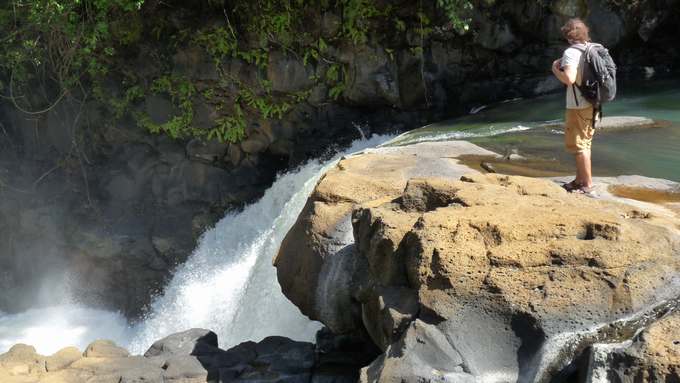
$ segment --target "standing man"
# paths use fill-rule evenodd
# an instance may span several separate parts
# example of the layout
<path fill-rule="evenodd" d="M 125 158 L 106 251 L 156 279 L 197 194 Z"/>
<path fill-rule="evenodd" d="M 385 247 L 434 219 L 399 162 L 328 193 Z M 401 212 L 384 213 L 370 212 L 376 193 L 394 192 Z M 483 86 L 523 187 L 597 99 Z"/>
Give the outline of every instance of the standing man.
<path fill-rule="evenodd" d="M 566 87 L 565 141 L 566 150 L 575 155 L 576 169 L 576 178 L 563 186 L 567 191 L 588 194 L 593 190 L 591 163 L 591 145 L 594 132 L 593 107 L 582 95 L 577 85 L 581 85 L 582 67 L 583 63 L 582 54 L 590 40 L 589 29 L 583 21 L 576 18 L 568 21 L 561 29 L 563 36 L 571 46 L 564 51 L 562 58 L 554 61 L 552 65 L 552 72 Z"/>

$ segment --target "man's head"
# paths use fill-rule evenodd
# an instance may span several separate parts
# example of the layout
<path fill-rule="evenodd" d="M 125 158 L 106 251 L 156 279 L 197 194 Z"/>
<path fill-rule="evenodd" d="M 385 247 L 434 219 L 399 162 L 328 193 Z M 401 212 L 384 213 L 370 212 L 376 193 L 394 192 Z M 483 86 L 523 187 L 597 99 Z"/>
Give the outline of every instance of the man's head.
<path fill-rule="evenodd" d="M 583 43 L 590 41 L 589 32 L 589 28 L 582 20 L 577 18 L 574 18 L 567 21 L 561 29 L 563 36 L 570 44 Z"/>

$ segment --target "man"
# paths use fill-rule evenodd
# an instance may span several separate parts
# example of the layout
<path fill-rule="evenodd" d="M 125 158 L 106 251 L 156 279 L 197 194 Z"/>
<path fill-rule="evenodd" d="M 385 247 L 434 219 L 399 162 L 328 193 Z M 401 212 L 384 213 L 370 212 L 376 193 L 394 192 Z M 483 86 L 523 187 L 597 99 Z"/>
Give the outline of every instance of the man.
<path fill-rule="evenodd" d="M 588 194 L 592 192 L 593 188 L 591 165 L 591 145 L 594 132 L 593 117 L 593 106 L 584 98 L 576 85 L 581 83 L 581 75 L 582 57 L 583 51 L 590 40 L 589 35 L 589 29 L 584 22 L 579 19 L 570 19 L 561 29 L 563 36 L 571 46 L 565 50 L 561 59 L 555 60 L 552 65 L 552 72 L 566 87 L 565 144 L 566 150 L 575 155 L 576 169 L 576 178 L 563 186 L 567 191 Z"/>

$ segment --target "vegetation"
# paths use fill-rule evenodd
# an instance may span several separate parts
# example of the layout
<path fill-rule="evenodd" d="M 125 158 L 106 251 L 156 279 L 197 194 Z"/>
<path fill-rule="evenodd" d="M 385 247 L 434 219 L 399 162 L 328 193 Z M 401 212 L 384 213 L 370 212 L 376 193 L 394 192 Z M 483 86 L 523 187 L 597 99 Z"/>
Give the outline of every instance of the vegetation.
<path fill-rule="evenodd" d="M 179 1 L 155 2 L 140 0 L 7 0 L 0 5 L 0 70 L 0 95 L 25 113 L 40 114 L 49 110 L 67 95 L 82 98 L 92 97 L 108 106 L 114 117 L 133 115 L 140 126 L 152 132 L 180 139 L 200 137 L 228 142 L 237 142 L 245 137 L 245 128 L 251 118 L 282 119 L 295 105 L 309 98 L 311 88 L 289 93 L 273 91 L 267 73 L 271 53 L 275 50 L 300 60 L 311 70 L 313 83 L 326 85 L 330 99 L 340 99 L 347 88 L 349 67 L 330 52 L 348 42 L 359 46 L 377 38 L 391 38 L 378 28 L 392 24 L 398 33 L 406 33 L 415 25 L 422 41 L 433 29 L 433 20 L 440 20 L 442 27 L 465 33 L 469 27 L 469 20 L 464 17 L 473 8 L 469 0 L 420 0 L 419 13 L 413 17 L 399 16 L 399 9 L 375 0 L 238 0 L 230 2 L 213 0 L 186 2 Z M 179 50 L 189 46 L 201 47 L 211 56 L 218 78 L 215 82 L 197 81 L 172 72 L 172 68 L 159 64 L 159 73 L 150 79 L 136 74 L 126 55 L 150 39 L 154 45 Z M 162 95 L 172 101 L 176 111 L 170 120 L 162 123 L 154 122 L 138 105 L 151 94 Z M 210 129 L 201 129 L 194 126 L 194 106 L 198 96 L 215 108 L 219 115 Z M 212 15 L 214 22 L 198 25 L 185 20 L 184 24 L 170 23 L 165 15 L 178 9 Z M 320 15 L 332 11 L 341 17 L 335 34 L 323 35 L 319 24 Z M 240 60 L 257 75 L 247 81 L 224 68 L 227 60 Z M 171 61 L 172 50 L 159 48 L 156 52 L 160 63 Z M 112 91 L 104 84 L 113 77 L 123 90 Z"/>

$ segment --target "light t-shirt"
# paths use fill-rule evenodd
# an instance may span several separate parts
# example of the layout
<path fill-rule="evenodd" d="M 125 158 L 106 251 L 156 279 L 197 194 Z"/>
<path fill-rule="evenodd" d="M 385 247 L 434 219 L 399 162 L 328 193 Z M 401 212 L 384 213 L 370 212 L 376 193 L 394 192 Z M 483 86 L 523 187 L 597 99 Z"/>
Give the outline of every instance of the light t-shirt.
<path fill-rule="evenodd" d="M 575 44 L 565 50 L 561 62 L 561 67 L 571 66 L 577 68 L 577 83 L 580 83 L 581 78 L 579 65 L 581 65 L 581 57 L 583 52 L 575 47 L 585 48 L 586 44 Z M 577 86 L 568 86 L 566 89 L 566 109 L 582 109 L 590 107 L 591 105 L 582 95 Z M 577 95 L 575 100 L 574 93 Z M 578 100 L 578 103 L 575 101 Z"/>

